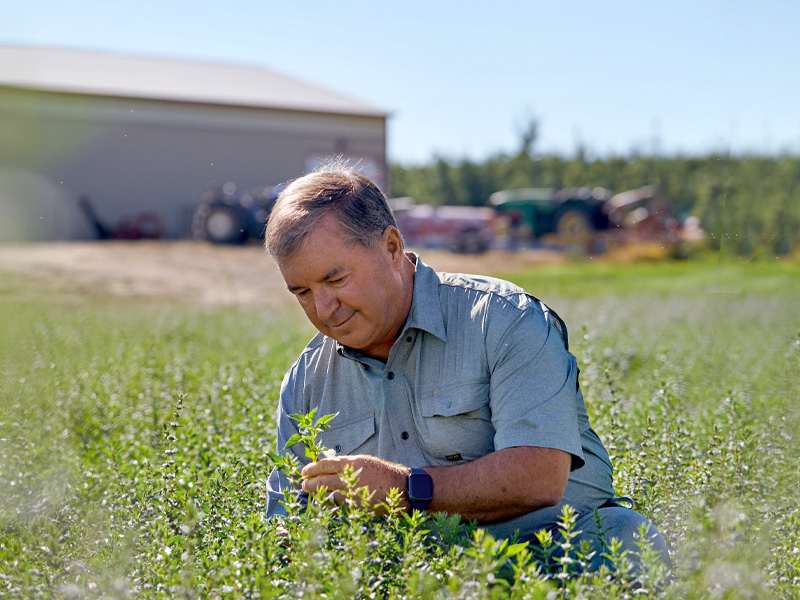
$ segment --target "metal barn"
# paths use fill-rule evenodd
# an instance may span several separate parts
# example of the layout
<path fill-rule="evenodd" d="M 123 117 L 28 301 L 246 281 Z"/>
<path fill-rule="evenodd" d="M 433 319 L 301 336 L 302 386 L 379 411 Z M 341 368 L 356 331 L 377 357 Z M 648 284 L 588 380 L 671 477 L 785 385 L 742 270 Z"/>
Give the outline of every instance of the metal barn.
<path fill-rule="evenodd" d="M 360 164 L 361 168 L 385 187 L 387 178 L 385 111 L 264 68 L 126 56 L 74 50 L 0 45 L 0 240 L 57 240 L 94 238 L 95 231 L 79 205 L 79 198 L 89 198 L 98 216 L 109 224 L 124 222 L 144 213 L 158 214 L 166 238 L 188 237 L 192 216 L 203 194 L 212 186 L 235 185 L 241 190 L 277 185 L 305 173 L 327 157 L 336 155 Z"/>

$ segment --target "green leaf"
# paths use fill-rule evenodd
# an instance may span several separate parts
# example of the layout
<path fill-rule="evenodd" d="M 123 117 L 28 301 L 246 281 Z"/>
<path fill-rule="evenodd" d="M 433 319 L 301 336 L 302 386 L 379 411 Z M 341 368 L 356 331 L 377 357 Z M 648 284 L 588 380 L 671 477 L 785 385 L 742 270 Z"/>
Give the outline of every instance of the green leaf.
<path fill-rule="evenodd" d="M 511 545 L 507 548 L 505 553 L 507 557 L 515 556 L 528 549 L 528 543 L 519 543 Z"/>
<path fill-rule="evenodd" d="M 291 415 L 289 416 L 301 426 L 309 426 L 313 424 L 313 420 L 317 410 L 317 408 L 313 408 L 309 413 L 305 414 L 298 414 Z"/>
<path fill-rule="evenodd" d="M 293 446 L 302 440 L 302 436 L 299 434 L 294 434 L 286 443 L 283 449 L 287 449 Z"/>
<path fill-rule="evenodd" d="M 327 427 L 331 420 L 333 420 L 339 413 L 325 415 L 319 418 L 317 422 L 317 426 L 321 428 L 324 426 Z"/>

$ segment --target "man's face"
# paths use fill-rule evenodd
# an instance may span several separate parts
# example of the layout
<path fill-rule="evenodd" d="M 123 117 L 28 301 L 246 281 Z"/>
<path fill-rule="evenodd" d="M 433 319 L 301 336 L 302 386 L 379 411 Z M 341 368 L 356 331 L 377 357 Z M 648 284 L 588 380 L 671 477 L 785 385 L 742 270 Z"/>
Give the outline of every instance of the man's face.
<path fill-rule="evenodd" d="M 294 294 L 310 320 L 319 331 L 347 346 L 360 350 L 368 355 L 385 359 L 407 316 L 413 284 L 413 267 L 403 255 L 402 242 L 395 228 L 387 228 L 380 243 L 374 248 L 346 244 L 342 227 L 334 216 L 328 214 L 307 237 L 299 249 L 280 264 L 280 270 L 289 290 Z M 409 271 L 412 275 L 409 284 Z"/>

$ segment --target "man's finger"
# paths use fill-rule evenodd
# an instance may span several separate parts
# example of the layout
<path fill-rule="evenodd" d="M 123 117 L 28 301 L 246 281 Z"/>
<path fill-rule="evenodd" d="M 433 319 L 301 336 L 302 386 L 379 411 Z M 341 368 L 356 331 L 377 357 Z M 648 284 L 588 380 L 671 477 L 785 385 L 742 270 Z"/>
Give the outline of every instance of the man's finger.
<path fill-rule="evenodd" d="M 325 474 L 313 477 L 304 479 L 301 484 L 304 491 L 308 493 L 315 493 L 319 488 L 324 487 L 332 491 L 339 490 L 344 490 L 345 486 L 340 477 L 336 474 Z"/>
<path fill-rule="evenodd" d="M 301 471 L 301 475 L 306 479 L 326 474 L 340 473 L 343 467 L 339 458 L 323 458 L 321 460 L 307 464 Z"/>

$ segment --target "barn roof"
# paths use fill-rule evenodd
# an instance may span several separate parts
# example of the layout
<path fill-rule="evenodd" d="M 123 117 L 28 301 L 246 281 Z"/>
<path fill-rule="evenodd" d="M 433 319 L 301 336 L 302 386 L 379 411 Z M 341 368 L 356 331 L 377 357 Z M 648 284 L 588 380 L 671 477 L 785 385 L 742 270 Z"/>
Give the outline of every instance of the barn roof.
<path fill-rule="evenodd" d="M 133 56 L 80 50 L 16 45 L 0 45 L 0 86 L 46 91 L 202 103 L 385 117 L 386 111 L 339 94 L 262 67 Z"/>

